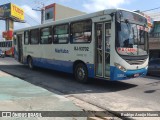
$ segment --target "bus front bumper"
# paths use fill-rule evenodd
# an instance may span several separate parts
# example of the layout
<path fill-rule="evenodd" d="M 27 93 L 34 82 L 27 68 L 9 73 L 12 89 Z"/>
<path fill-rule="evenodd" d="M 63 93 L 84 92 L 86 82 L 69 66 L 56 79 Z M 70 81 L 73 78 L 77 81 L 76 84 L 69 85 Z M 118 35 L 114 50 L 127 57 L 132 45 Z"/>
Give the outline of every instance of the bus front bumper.
<path fill-rule="evenodd" d="M 115 67 L 111 66 L 110 71 L 111 69 L 110 79 L 113 80 L 124 80 L 132 78 L 141 77 L 146 75 L 147 73 L 147 68 L 145 68 L 134 70 L 130 70 L 124 71 L 126 72 L 119 70 L 117 67 L 113 66 Z"/>

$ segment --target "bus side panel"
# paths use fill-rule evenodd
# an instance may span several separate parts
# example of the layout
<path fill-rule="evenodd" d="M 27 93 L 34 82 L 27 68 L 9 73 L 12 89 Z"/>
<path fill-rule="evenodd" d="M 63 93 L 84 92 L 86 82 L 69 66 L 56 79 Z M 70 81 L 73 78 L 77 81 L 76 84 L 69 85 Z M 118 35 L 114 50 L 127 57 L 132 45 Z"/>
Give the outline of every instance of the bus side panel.
<path fill-rule="evenodd" d="M 33 61 L 33 65 L 38 67 L 50 69 L 64 72 L 68 73 L 72 73 L 74 72 L 73 67 L 73 62 L 69 61 L 56 60 L 52 60 L 41 58 L 32 57 Z M 88 69 L 88 77 L 93 78 L 94 78 L 94 65 L 92 64 L 86 64 Z M 25 56 L 23 64 L 27 64 L 27 59 Z"/>
<path fill-rule="evenodd" d="M 94 66 L 94 64 L 87 64 L 88 72 L 88 77 L 93 78 L 95 77 Z"/>
<path fill-rule="evenodd" d="M 64 72 L 69 73 L 73 73 L 74 69 L 73 71 L 73 62 L 69 61 L 53 60 L 46 59 L 40 58 L 33 58 L 33 65 L 44 68 L 55 70 Z M 94 78 L 94 65 L 92 64 L 86 64 L 88 69 L 88 77 Z"/>
<path fill-rule="evenodd" d="M 70 73 L 72 73 L 73 69 L 72 70 L 73 62 L 67 61 L 53 60 L 46 59 L 42 58 L 32 58 L 33 60 L 33 65 L 44 68 L 46 68 L 59 71 Z"/>

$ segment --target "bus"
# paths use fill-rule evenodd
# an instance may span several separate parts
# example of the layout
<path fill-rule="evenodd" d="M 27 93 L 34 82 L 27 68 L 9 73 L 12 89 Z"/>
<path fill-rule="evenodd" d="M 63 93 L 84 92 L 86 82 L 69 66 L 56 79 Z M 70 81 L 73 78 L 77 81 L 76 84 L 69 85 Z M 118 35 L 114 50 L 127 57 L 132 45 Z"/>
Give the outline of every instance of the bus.
<path fill-rule="evenodd" d="M 13 40 L 8 40 L 4 41 L 0 41 L 0 49 L 5 55 L 6 56 L 14 56 L 14 47 Z"/>
<path fill-rule="evenodd" d="M 130 11 L 121 9 L 107 9 L 101 11 L 56 21 L 44 24 L 21 29 L 15 31 L 15 40 L 17 41 L 15 47 L 15 58 L 20 62 L 28 65 L 31 70 L 36 66 L 39 67 L 55 70 L 74 74 L 76 80 L 84 83 L 88 81 L 88 78 L 96 78 L 113 81 L 119 80 L 123 80 L 142 76 L 146 75 L 148 67 L 149 50 L 148 39 L 148 32 L 147 21 L 145 17 L 135 12 Z"/>

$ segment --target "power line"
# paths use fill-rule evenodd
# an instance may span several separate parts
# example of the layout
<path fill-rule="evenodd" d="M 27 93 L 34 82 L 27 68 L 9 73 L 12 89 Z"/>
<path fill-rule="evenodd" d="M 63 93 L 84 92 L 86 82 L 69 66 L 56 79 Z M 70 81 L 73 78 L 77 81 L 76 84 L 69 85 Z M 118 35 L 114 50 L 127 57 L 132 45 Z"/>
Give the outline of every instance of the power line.
<path fill-rule="evenodd" d="M 39 24 L 40 24 L 40 22 L 36 20 L 26 13 L 24 13 L 34 21 Z M 45 3 L 46 3 L 50 0 L 46 0 Z M 44 3 L 41 2 L 43 5 L 44 8 Z"/>
<path fill-rule="evenodd" d="M 155 8 L 142 11 L 143 12 L 152 11 L 153 10 L 160 9 L 160 7 Z"/>
<path fill-rule="evenodd" d="M 45 16 L 45 5 L 48 1 L 49 3 L 49 0 L 46 0 L 44 4 L 44 2 L 41 2 L 37 3 L 43 6 L 38 8 L 40 9 L 38 9 L 32 8 L 32 10 L 41 12 L 41 24 L 44 24 L 42 23 L 46 20 L 44 20 L 45 18 L 44 14 Z"/>
<path fill-rule="evenodd" d="M 35 22 L 39 24 L 41 23 L 39 22 L 32 17 L 26 13 L 24 11 L 25 16 L 26 15 L 30 18 Z M 10 3 L 10 1 L 8 0 L 7 1 Z M 26 22 L 27 22 L 27 21 L 26 20 Z"/>
<path fill-rule="evenodd" d="M 26 13 L 24 14 L 26 15 L 30 18 L 35 22 L 39 24 L 41 23 Z"/>

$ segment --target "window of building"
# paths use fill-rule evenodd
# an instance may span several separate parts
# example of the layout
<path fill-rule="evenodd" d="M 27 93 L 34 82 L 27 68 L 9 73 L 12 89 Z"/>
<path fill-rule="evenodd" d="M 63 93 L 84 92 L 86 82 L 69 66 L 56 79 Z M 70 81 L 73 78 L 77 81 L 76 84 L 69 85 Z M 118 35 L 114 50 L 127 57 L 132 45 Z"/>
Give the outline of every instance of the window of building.
<path fill-rule="evenodd" d="M 56 43 L 68 43 L 69 37 L 69 25 L 68 24 L 64 24 L 62 25 L 54 26 L 53 31 L 54 32 L 53 35 L 53 42 Z"/>
<path fill-rule="evenodd" d="M 73 23 L 71 23 L 71 43 L 89 43 L 91 42 L 92 24 L 91 20 L 84 20 L 86 21 L 81 21 Z"/>
<path fill-rule="evenodd" d="M 30 40 L 31 44 L 38 44 L 39 42 L 39 29 L 33 29 L 35 30 L 31 30 L 30 33 L 30 39 L 31 41 Z"/>
<path fill-rule="evenodd" d="M 46 27 L 48 28 L 42 28 L 41 30 L 41 34 L 40 43 L 43 44 L 51 44 L 52 42 L 52 36 L 51 27 Z"/>
<path fill-rule="evenodd" d="M 53 19 L 53 11 L 54 13 L 53 8 L 54 7 L 47 9 L 45 11 L 45 20 Z"/>
<path fill-rule="evenodd" d="M 29 31 L 25 31 L 24 34 L 24 44 L 29 44 Z"/>

